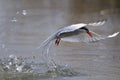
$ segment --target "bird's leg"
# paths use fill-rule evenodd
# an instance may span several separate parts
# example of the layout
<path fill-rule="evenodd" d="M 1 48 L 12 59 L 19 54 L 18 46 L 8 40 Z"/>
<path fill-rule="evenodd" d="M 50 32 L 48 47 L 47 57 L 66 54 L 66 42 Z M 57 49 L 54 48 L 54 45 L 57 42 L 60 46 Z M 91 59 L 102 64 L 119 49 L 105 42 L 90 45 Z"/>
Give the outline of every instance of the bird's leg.
<path fill-rule="evenodd" d="M 57 37 L 55 43 L 58 47 L 59 44 L 61 39 L 59 38 L 61 37 Z"/>

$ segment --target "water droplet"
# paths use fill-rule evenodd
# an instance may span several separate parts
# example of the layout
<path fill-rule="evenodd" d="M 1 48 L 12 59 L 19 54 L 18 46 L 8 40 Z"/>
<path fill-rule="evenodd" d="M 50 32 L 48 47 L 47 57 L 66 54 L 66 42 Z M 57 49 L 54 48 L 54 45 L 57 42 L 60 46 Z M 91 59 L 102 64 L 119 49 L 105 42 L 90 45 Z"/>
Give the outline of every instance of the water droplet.
<path fill-rule="evenodd" d="M 23 66 L 16 66 L 16 70 L 19 72 L 22 72 L 23 68 Z"/>
<path fill-rule="evenodd" d="M 12 54 L 13 55 L 9 55 L 9 58 L 14 58 L 16 56 Z"/>
<path fill-rule="evenodd" d="M 25 10 L 23 10 L 22 13 L 23 15 L 27 15 L 27 11 Z"/>
<path fill-rule="evenodd" d="M 18 21 L 15 17 L 10 21 L 13 22 L 17 22 Z"/>
<path fill-rule="evenodd" d="M 17 11 L 16 14 L 19 14 L 21 12 Z"/>

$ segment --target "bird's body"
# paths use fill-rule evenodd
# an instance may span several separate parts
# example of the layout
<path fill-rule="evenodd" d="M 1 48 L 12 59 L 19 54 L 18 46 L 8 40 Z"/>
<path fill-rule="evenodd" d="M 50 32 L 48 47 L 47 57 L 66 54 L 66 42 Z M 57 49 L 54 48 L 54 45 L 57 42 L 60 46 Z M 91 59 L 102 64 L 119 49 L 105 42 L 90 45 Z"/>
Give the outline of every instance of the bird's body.
<path fill-rule="evenodd" d="M 56 39 L 55 42 L 56 45 L 60 45 L 59 44 L 62 39 L 62 41 L 77 42 L 93 42 L 103 39 L 114 37 L 118 35 L 120 33 L 118 32 L 117 32 L 111 35 L 107 36 L 102 36 L 94 32 L 89 30 L 88 27 L 91 26 L 100 26 L 104 24 L 106 22 L 104 21 L 100 21 L 98 22 L 85 24 L 85 23 L 74 24 L 60 29 L 54 33 L 45 40 L 40 47 L 43 46 L 47 46 L 52 40 Z"/>
<path fill-rule="evenodd" d="M 59 35 L 63 33 L 72 32 L 81 28 L 87 26 L 87 24 L 81 23 L 79 24 L 74 24 L 67 27 L 61 28 L 63 29 L 58 30 L 58 34 L 56 35 Z"/>
<path fill-rule="evenodd" d="M 120 32 L 117 32 L 111 35 L 106 36 L 100 35 L 88 29 L 89 26 L 100 26 L 104 24 L 106 22 L 104 21 L 100 22 L 102 21 L 99 22 L 86 24 L 84 23 L 74 24 L 67 27 L 62 28 L 58 30 L 55 32 L 50 36 L 38 47 L 36 48 L 38 49 L 42 49 L 43 58 L 46 62 L 47 63 L 49 64 L 49 61 L 53 66 L 57 65 L 53 62 L 55 61 L 52 59 L 51 58 L 49 55 L 49 50 L 51 42 L 55 40 L 55 45 L 59 45 L 60 41 L 63 40 L 61 41 L 74 42 L 87 42 L 85 43 L 91 42 L 95 42 L 103 39 L 110 38 L 117 36 L 119 33 Z M 47 61 L 45 60 L 48 59 Z"/>

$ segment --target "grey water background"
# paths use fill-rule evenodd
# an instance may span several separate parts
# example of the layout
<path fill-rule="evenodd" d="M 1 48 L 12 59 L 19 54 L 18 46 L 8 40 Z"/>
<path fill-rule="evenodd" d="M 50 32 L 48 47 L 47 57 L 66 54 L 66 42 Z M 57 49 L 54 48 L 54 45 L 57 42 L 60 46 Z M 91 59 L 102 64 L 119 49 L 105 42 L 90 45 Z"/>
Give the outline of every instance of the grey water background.
<path fill-rule="evenodd" d="M 60 65 L 64 67 L 61 68 L 66 68 L 66 66 L 68 66 L 66 72 L 65 70 L 60 72 L 63 75 L 59 75 L 58 72 L 50 72 L 50 71 L 44 74 L 45 70 L 47 72 L 46 68 L 41 67 L 41 64 L 37 64 L 36 66 L 36 61 L 37 63 L 41 63 L 43 57 L 40 52 L 40 50 L 36 50 L 37 47 L 49 36 L 54 32 L 60 28 L 63 27 L 82 22 L 85 23 L 93 22 L 106 19 L 108 21 L 102 26 L 94 27 L 90 27 L 91 30 L 96 32 L 102 35 L 108 35 L 118 31 L 120 31 L 120 1 L 118 0 L 0 0 L 0 60 L 1 58 L 0 67 L 0 80 L 102 80 L 120 80 L 120 35 L 114 38 L 109 39 L 100 41 L 101 42 L 87 44 L 85 43 L 77 43 L 61 42 L 59 46 L 52 45 L 49 52 L 51 57 L 54 58 L 55 62 Z M 20 70 L 17 66 L 19 65 L 17 64 L 26 66 L 28 66 L 23 69 L 25 70 Z M 43 73 L 42 75 L 37 73 L 36 71 Z M 74 72 L 76 72 L 79 74 L 74 76 Z M 7 68 L 8 65 L 12 66 L 12 68 Z M 34 66 L 34 70 L 32 67 L 30 66 Z M 31 74 L 33 70 L 34 74 Z M 28 60 L 24 59 L 27 58 Z M 15 71 L 18 70 L 18 72 Z"/>

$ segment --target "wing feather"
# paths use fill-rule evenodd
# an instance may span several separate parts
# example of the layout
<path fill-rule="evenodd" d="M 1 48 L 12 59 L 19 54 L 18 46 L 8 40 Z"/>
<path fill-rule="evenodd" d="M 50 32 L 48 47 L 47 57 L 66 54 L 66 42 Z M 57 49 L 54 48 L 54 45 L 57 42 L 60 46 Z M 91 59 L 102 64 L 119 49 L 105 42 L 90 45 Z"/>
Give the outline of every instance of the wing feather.
<path fill-rule="evenodd" d="M 58 35 L 63 34 L 61 33 L 72 32 L 76 30 L 77 30 L 82 27 L 87 26 L 87 24 L 81 23 L 77 24 L 74 24 L 67 27 L 62 28 L 59 30 L 58 31 Z"/>
<path fill-rule="evenodd" d="M 97 41 L 105 39 L 114 37 L 118 35 L 120 33 L 118 32 L 117 32 L 111 35 L 106 36 L 97 34 L 97 33 L 90 31 L 92 33 L 93 37 L 91 37 L 86 33 L 81 33 L 78 35 L 67 37 L 61 39 L 62 41 L 73 42 L 87 42 L 85 43 L 93 42 L 97 42 Z"/>
<path fill-rule="evenodd" d="M 88 26 L 101 26 L 105 24 L 106 22 L 106 20 L 104 20 L 100 21 L 91 23 L 88 23 Z"/>

